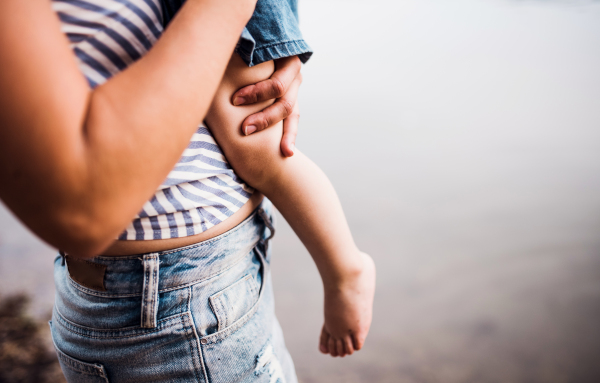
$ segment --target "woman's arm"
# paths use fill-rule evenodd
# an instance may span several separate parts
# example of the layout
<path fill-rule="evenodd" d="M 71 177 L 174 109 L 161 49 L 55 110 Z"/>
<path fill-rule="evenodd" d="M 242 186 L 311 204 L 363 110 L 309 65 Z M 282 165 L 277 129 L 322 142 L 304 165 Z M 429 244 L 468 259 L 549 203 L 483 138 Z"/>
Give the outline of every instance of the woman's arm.
<path fill-rule="evenodd" d="M 86 257 L 98 254 L 109 244 L 154 192 L 178 160 L 198 125 L 204 118 L 237 40 L 255 5 L 255 0 L 189 0 L 150 52 L 136 63 L 91 92 L 81 74 L 49 0 L 1 0 L 0 9 L 0 198 L 30 229 L 52 245 L 78 256 Z"/>

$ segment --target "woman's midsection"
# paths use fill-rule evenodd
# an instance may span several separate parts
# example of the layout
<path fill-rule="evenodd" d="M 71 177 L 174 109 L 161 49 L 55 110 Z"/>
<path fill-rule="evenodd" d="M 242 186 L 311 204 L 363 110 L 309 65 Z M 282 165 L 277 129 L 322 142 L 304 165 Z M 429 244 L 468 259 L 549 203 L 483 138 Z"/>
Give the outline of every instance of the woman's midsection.
<path fill-rule="evenodd" d="M 240 209 L 227 219 L 205 231 L 195 235 L 185 237 L 156 240 L 141 240 L 137 241 L 129 240 L 117 240 L 102 254 L 106 256 L 121 256 L 154 252 L 178 248 L 207 240 L 222 234 L 236 226 L 243 221 L 259 206 L 263 199 L 263 195 L 256 191 L 249 200 Z"/>
<path fill-rule="evenodd" d="M 256 83 L 270 77 L 274 70 L 273 61 L 264 63 L 248 68 L 238 55 L 234 54 L 231 59 L 222 82 L 215 96 L 213 104 L 219 106 L 221 111 L 227 110 L 227 121 L 215 120 L 228 125 L 228 129 L 241 129 L 242 122 L 249 115 L 257 112 L 274 102 L 272 100 L 251 105 L 237 107 L 233 106 L 231 98 L 236 91 L 244 86 Z M 224 233 L 239 224 L 251 214 L 260 204 L 263 198 L 262 194 L 255 191 L 251 198 L 237 211 L 227 219 L 205 231 L 198 234 L 184 237 L 155 240 L 117 240 L 102 254 L 109 256 L 121 256 L 146 253 L 172 249 L 204 241 Z M 212 117 L 209 112 L 206 121 Z"/>

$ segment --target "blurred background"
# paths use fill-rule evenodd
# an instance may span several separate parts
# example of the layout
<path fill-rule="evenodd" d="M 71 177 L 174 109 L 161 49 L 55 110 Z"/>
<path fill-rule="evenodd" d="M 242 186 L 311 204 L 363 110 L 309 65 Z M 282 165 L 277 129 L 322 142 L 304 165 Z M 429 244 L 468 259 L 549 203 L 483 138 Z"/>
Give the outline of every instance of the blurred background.
<path fill-rule="evenodd" d="M 317 342 L 322 320 L 322 286 L 312 259 L 280 216 L 274 247 L 273 274 L 278 313 L 301 383 L 480 382 L 600 382 L 600 1 L 504 0 L 300 0 L 300 15 L 304 36 L 317 52 L 303 69 L 304 79 L 300 97 L 302 118 L 297 146 L 323 168 L 337 189 L 359 247 L 373 256 L 379 271 L 373 324 L 365 349 L 350 357 L 333 359 L 318 352 Z M 30 316 L 40 321 L 47 317 L 53 302 L 52 262 L 55 252 L 35 238 L 0 206 L 0 296 L 24 292 L 31 296 Z"/>

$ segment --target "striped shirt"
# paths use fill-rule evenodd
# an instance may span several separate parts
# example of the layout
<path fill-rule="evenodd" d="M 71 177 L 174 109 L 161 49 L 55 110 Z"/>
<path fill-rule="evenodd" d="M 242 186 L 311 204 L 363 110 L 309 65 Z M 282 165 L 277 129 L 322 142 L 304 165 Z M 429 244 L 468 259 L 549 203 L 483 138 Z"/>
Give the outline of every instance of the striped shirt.
<path fill-rule="evenodd" d="M 208 129 L 200 125 L 177 164 L 160 187 L 119 237 L 120 240 L 148 240 L 184 237 L 200 233 L 228 218 L 245 204 L 253 193 L 253 189 L 245 184 L 234 172 Z M 53 7 L 60 19 L 63 32 L 67 35 L 80 68 L 93 89 L 144 55 L 156 42 L 163 32 L 162 15 L 160 0 L 53 0 Z"/>

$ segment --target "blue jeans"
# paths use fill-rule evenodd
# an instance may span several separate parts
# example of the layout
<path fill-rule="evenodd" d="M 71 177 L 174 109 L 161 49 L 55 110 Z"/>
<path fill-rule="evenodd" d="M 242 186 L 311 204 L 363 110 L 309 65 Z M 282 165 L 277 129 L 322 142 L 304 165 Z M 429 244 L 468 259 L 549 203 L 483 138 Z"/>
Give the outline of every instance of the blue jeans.
<path fill-rule="evenodd" d="M 75 265 L 60 257 L 55 260 L 56 301 L 50 326 L 61 366 L 68 382 L 209 382 L 213 383 L 246 382 L 297 383 L 292 360 L 285 346 L 281 329 L 274 314 L 272 286 L 269 270 L 270 255 L 268 241 L 272 232 L 271 204 L 267 199 L 242 223 L 224 234 L 200 243 L 172 250 L 126 257 L 97 257 L 89 264 L 104 271 L 103 287 L 91 288 L 75 281 L 67 270 Z"/>
<path fill-rule="evenodd" d="M 243 31 L 235 50 L 249 66 L 285 57 L 298 56 L 302 62 L 306 63 L 313 53 L 312 49 L 303 38 L 299 27 L 298 10 L 298 0 L 258 0 L 253 14 Z M 162 0 L 163 23 L 166 27 L 186 0 Z"/>

